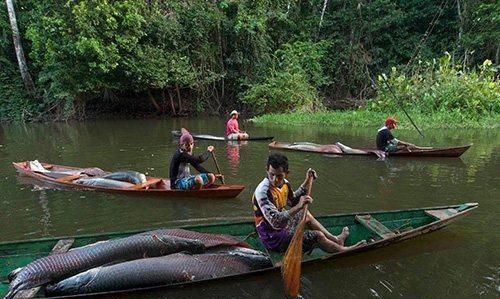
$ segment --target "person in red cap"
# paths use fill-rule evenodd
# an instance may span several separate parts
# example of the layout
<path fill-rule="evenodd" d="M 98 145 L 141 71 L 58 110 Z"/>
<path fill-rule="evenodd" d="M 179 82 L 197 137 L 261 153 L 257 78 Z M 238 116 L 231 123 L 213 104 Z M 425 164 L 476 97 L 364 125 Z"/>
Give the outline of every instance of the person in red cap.
<path fill-rule="evenodd" d="M 226 135 L 227 139 L 232 140 L 244 140 L 249 138 L 249 136 L 246 132 L 242 131 L 239 129 L 239 125 L 237 120 L 239 116 L 239 113 L 235 110 L 233 110 L 230 114 L 230 118 L 226 124 Z"/>
<path fill-rule="evenodd" d="M 214 146 L 208 146 L 206 152 L 198 156 L 194 156 L 192 153 L 194 146 L 194 140 L 191 134 L 186 129 L 182 128 L 181 131 L 182 134 L 179 141 L 180 148 L 175 151 L 170 163 L 170 185 L 171 189 L 179 189 L 183 190 L 198 189 L 213 184 L 215 180 L 215 175 L 209 172 L 200 165 L 209 158 L 214 149 Z M 201 174 L 195 175 L 191 175 L 189 165 L 193 166 Z"/>
<path fill-rule="evenodd" d="M 410 151 L 417 148 L 415 145 L 395 138 L 390 131 L 395 128 L 397 124 L 397 120 L 389 116 L 385 121 L 385 125 L 379 129 L 377 134 L 376 141 L 377 149 L 382 151 L 389 152 L 395 152 L 401 150 L 406 150 Z"/>

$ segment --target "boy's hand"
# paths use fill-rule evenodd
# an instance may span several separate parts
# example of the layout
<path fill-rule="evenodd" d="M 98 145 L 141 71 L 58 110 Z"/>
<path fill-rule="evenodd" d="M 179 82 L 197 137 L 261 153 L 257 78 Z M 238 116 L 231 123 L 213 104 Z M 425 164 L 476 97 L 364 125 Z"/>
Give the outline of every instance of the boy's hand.
<path fill-rule="evenodd" d="M 317 178 L 317 174 L 315 170 L 311 168 L 309 168 L 306 173 L 306 179 L 311 178 L 315 179 Z"/>

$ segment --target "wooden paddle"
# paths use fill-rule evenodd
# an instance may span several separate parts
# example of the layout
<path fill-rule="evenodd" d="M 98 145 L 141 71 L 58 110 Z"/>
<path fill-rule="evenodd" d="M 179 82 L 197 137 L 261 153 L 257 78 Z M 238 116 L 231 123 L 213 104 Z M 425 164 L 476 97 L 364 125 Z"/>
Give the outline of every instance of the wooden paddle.
<path fill-rule="evenodd" d="M 211 154 L 213 158 L 215 164 L 219 175 L 220 175 L 219 178 L 220 179 L 222 184 L 223 184 L 224 186 L 225 182 L 224 178 L 222 174 L 216 158 L 213 150 L 211 153 Z"/>
<path fill-rule="evenodd" d="M 301 265 L 303 236 L 306 217 L 308 212 L 308 206 L 306 203 L 304 207 L 303 217 L 301 221 L 298 225 L 283 259 L 282 265 L 281 269 L 285 292 L 286 295 L 291 298 L 295 298 L 299 295 L 300 285 Z M 307 195 L 310 195 L 314 177 L 308 177 L 308 181 L 306 183 Z"/>

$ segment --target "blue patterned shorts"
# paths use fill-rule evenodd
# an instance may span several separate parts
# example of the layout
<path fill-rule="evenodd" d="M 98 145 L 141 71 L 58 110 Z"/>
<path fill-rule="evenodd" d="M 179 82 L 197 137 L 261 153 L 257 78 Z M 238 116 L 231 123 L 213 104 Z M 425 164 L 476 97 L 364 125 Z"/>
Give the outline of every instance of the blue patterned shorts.
<path fill-rule="evenodd" d="M 194 188 L 196 184 L 195 180 L 196 176 L 194 175 L 190 175 L 183 178 L 176 180 L 174 188 L 176 189 L 185 190 L 189 190 Z M 207 185 L 208 183 L 208 174 L 206 173 L 200 173 L 202 174 L 197 174 L 202 178 L 203 182 L 203 186 Z"/>

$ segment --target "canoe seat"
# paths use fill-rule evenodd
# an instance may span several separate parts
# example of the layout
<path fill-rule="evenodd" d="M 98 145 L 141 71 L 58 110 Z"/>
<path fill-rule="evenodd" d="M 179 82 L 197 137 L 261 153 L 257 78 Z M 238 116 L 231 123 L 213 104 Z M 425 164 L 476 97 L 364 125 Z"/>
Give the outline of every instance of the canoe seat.
<path fill-rule="evenodd" d="M 356 214 L 355 219 L 365 227 L 379 236 L 384 239 L 392 237 L 396 235 L 396 234 L 376 219 L 370 215 L 357 215 Z"/>
<path fill-rule="evenodd" d="M 134 189 L 147 189 L 153 185 L 155 185 L 162 181 L 162 179 L 160 178 L 151 178 L 146 181 L 146 182 L 132 186 L 131 188 Z"/>
<path fill-rule="evenodd" d="M 69 239 L 60 239 L 55 245 L 49 255 L 57 254 L 66 252 L 70 249 L 73 244 L 75 240 L 76 239 L 71 238 Z"/>
<path fill-rule="evenodd" d="M 458 211 L 457 210 L 452 208 L 447 208 L 449 209 L 443 209 L 429 210 L 425 210 L 425 213 L 430 216 L 434 217 L 439 220 L 443 220 L 455 215 Z"/>

